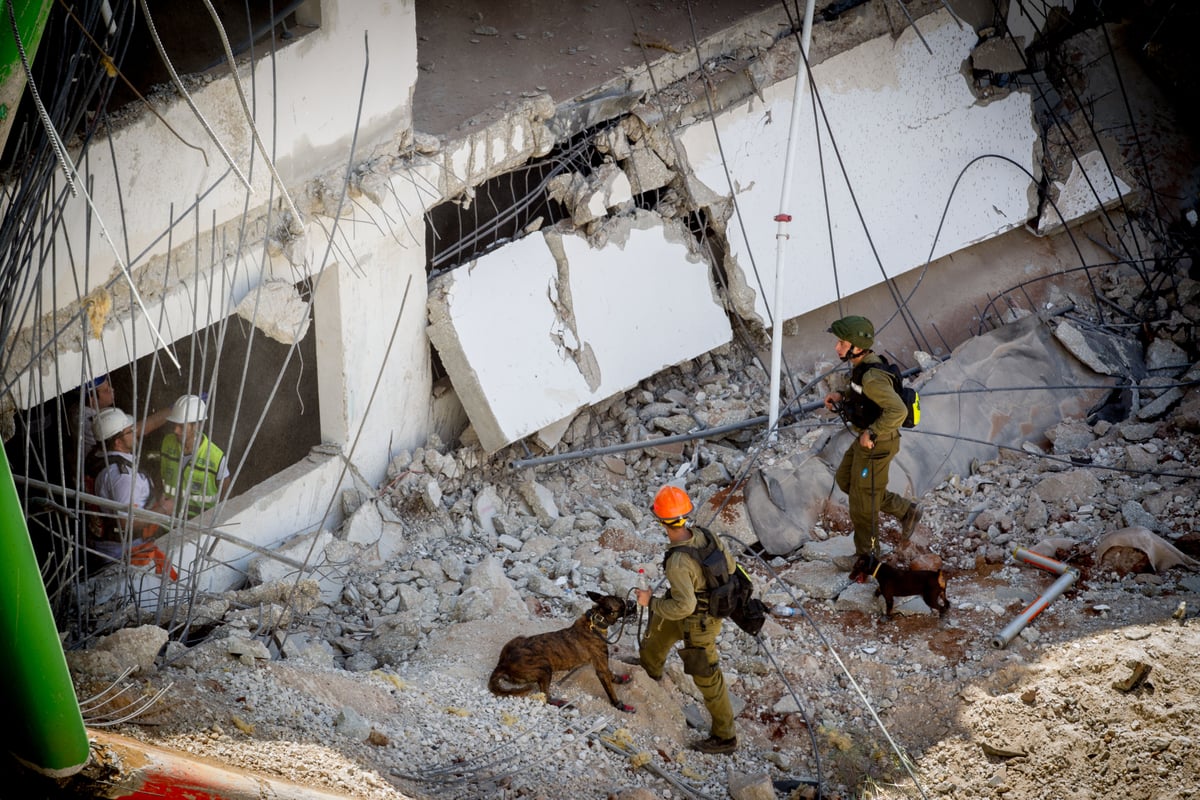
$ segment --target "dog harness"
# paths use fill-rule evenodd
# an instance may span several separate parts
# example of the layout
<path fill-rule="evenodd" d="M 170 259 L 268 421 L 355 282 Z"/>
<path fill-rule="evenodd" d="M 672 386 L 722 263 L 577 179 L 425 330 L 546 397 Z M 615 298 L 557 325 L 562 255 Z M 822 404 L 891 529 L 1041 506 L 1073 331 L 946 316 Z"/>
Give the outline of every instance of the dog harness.
<path fill-rule="evenodd" d="M 609 625 L 598 625 L 596 612 L 592 611 L 588 613 L 588 622 L 590 628 L 600 634 L 600 636 L 606 638 Z"/>

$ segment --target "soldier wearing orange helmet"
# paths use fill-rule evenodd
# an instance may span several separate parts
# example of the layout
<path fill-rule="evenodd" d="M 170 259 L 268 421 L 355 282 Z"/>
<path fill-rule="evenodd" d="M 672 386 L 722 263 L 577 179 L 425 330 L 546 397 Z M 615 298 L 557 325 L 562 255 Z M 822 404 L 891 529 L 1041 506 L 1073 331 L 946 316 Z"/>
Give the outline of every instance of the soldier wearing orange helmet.
<path fill-rule="evenodd" d="M 737 566 L 719 536 L 690 521 L 693 505 L 686 492 L 677 486 L 665 485 L 657 493 L 652 508 L 669 540 L 663 571 L 671 587 L 664 597 L 654 598 L 650 589 L 637 589 L 637 603 L 651 610 L 646 634 L 640 645 L 640 664 L 655 681 L 661 678 L 666 660 L 675 644 L 682 640 L 684 645 L 679 652 L 686 673 L 690 675 L 701 694 L 712 720 L 709 738 L 692 743 L 692 749 L 711 754 L 730 753 L 736 750 L 737 742 L 732 705 L 721 668 L 716 644 L 723 620 L 708 615 L 708 589 L 700 563 L 691 554 L 712 540 L 725 555 L 730 572 Z"/>

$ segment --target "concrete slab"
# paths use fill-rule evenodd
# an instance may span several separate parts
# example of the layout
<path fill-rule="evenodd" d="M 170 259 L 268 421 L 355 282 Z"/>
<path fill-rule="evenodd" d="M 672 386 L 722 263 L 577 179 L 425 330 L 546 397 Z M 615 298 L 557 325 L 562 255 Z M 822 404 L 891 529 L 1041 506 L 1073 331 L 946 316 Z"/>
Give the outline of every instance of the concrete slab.
<path fill-rule="evenodd" d="M 787 320 L 879 282 L 882 271 L 891 277 L 1024 224 L 1036 215 L 1037 135 L 1030 96 L 1017 92 L 981 104 L 961 68 L 977 42 L 974 31 L 961 28 L 947 11 L 922 18 L 922 34 L 933 50 L 932 56 L 910 27 L 896 41 L 885 35 L 816 65 L 812 75 L 828 124 L 812 113 L 807 89 L 794 131 L 795 165 L 791 190 L 782 315 Z M 740 277 L 748 291 L 739 293 L 738 313 L 765 323 L 774 296 L 777 222 L 793 103 L 794 79 L 765 88 L 760 96 L 718 115 L 716 129 L 707 120 L 686 130 L 680 139 L 698 179 L 723 195 L 735 194 L 737 208 L 727 227 L 732 253 L 726 268 L 734 282 Z M 832 248 L 821 182 L 827 183 Z"/>
<path fill-rule="evenodd" d="M 709 266 L 692 253 L 685 230 L 641 211 L 636 216 L 608 224 L 604 245 L 596 249 L 584 237 L 550 231 L 526 237 L 436 280 L 430 294 L 428 331 L 484 449 L 491 453 L 589 405 L 635 385 L 640 379 L 729 342 L 733 334 L 710 280 Z"/>

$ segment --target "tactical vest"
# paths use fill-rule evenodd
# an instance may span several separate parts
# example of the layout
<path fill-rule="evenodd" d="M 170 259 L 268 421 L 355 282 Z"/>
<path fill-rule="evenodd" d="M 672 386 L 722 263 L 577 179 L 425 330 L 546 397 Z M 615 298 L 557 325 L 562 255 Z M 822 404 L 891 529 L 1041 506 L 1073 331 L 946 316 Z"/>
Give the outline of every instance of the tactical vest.
<path fill-rule="evenodd" d="M 726 548 L 716 535 L 703 528 L 698 528 L 704 535 L 705 543 L 699 547 L 691 545 L 681 545 L 668 549 L 663 562 L 663 570 L 665 574 L 667 561 L 677 551 L 688 555 L 700 565 L 705 582 L 705 589 L 696 593 L 697 603 L 695 613 L 704 613 L 716 617 L 727 617 L 734 611 L 738 598 L 734 597 L 737 581 L 733 580 L 735 572 L 741 568 L 736 565 L 732 571 L 729 567 L 729 558 Z"/>
<path fill-rule="evenodd" d="M 868 397 L 863 390 L 863 380 L 867 372 L 872 369 L 877 369 L 886 373 L 891 377 L 894 391 L 904 400 L 901 374 L 899 368 L 887 361 L 886 357 L 878 356 L 879 362 L 861 362 L 852 370 L 850 380 L 851 391 L 842 395 L 842 414 L 849 423 L 861 429 L 868 428 L 878 419 L 882 412 L 880 406 Z"/>
<path fill-rule="evenodd" d="M 168 496 L 178 499 L 181 485 L 186 496 L 190 513 L 198 513 L 214 506 L 219 498 L 220 483 L 217 477 L 224 457 L 223 452 L 204 435 L 186 467 L 181 468 L 183 457 L 182 445 L 177 436 L 172 432 L 164 438 L 161 448 L 162 459 L 161 468 L 164 493 Z"/>

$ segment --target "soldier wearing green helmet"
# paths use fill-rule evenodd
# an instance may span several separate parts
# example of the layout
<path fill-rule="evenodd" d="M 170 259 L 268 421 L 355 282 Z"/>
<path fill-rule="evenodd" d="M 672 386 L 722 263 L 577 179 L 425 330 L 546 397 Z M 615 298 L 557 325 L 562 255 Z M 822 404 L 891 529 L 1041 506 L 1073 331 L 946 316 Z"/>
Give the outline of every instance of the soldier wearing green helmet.
<path fill-rule="evenodd" d="M 845 453 L 835 475 L 836 484 L 848 496 L 850 516 L 853 524 L 856 555 L 878 552 L 877 520 L 880 510 L 900 520 L 903 539 L 908 540 L 922 516 L 922 509 L 917 503 L 887 489 L 890 463 L 900 449 L 900 430 L 907 414 L 905 402 L 896 392 L 891 375 L 884 367 L 884 360 L 872 351 L 875 341 L 875 329 L 870 320 L 861 316 L 846 316 L 834 322 L 827 331 L 837 337 L 835 349 L 840 359 L 851 366 L 848 384 L 844 389 L 829 393 L 825 398 L 825 408 L 839 413 L 856 437 Z"/>

